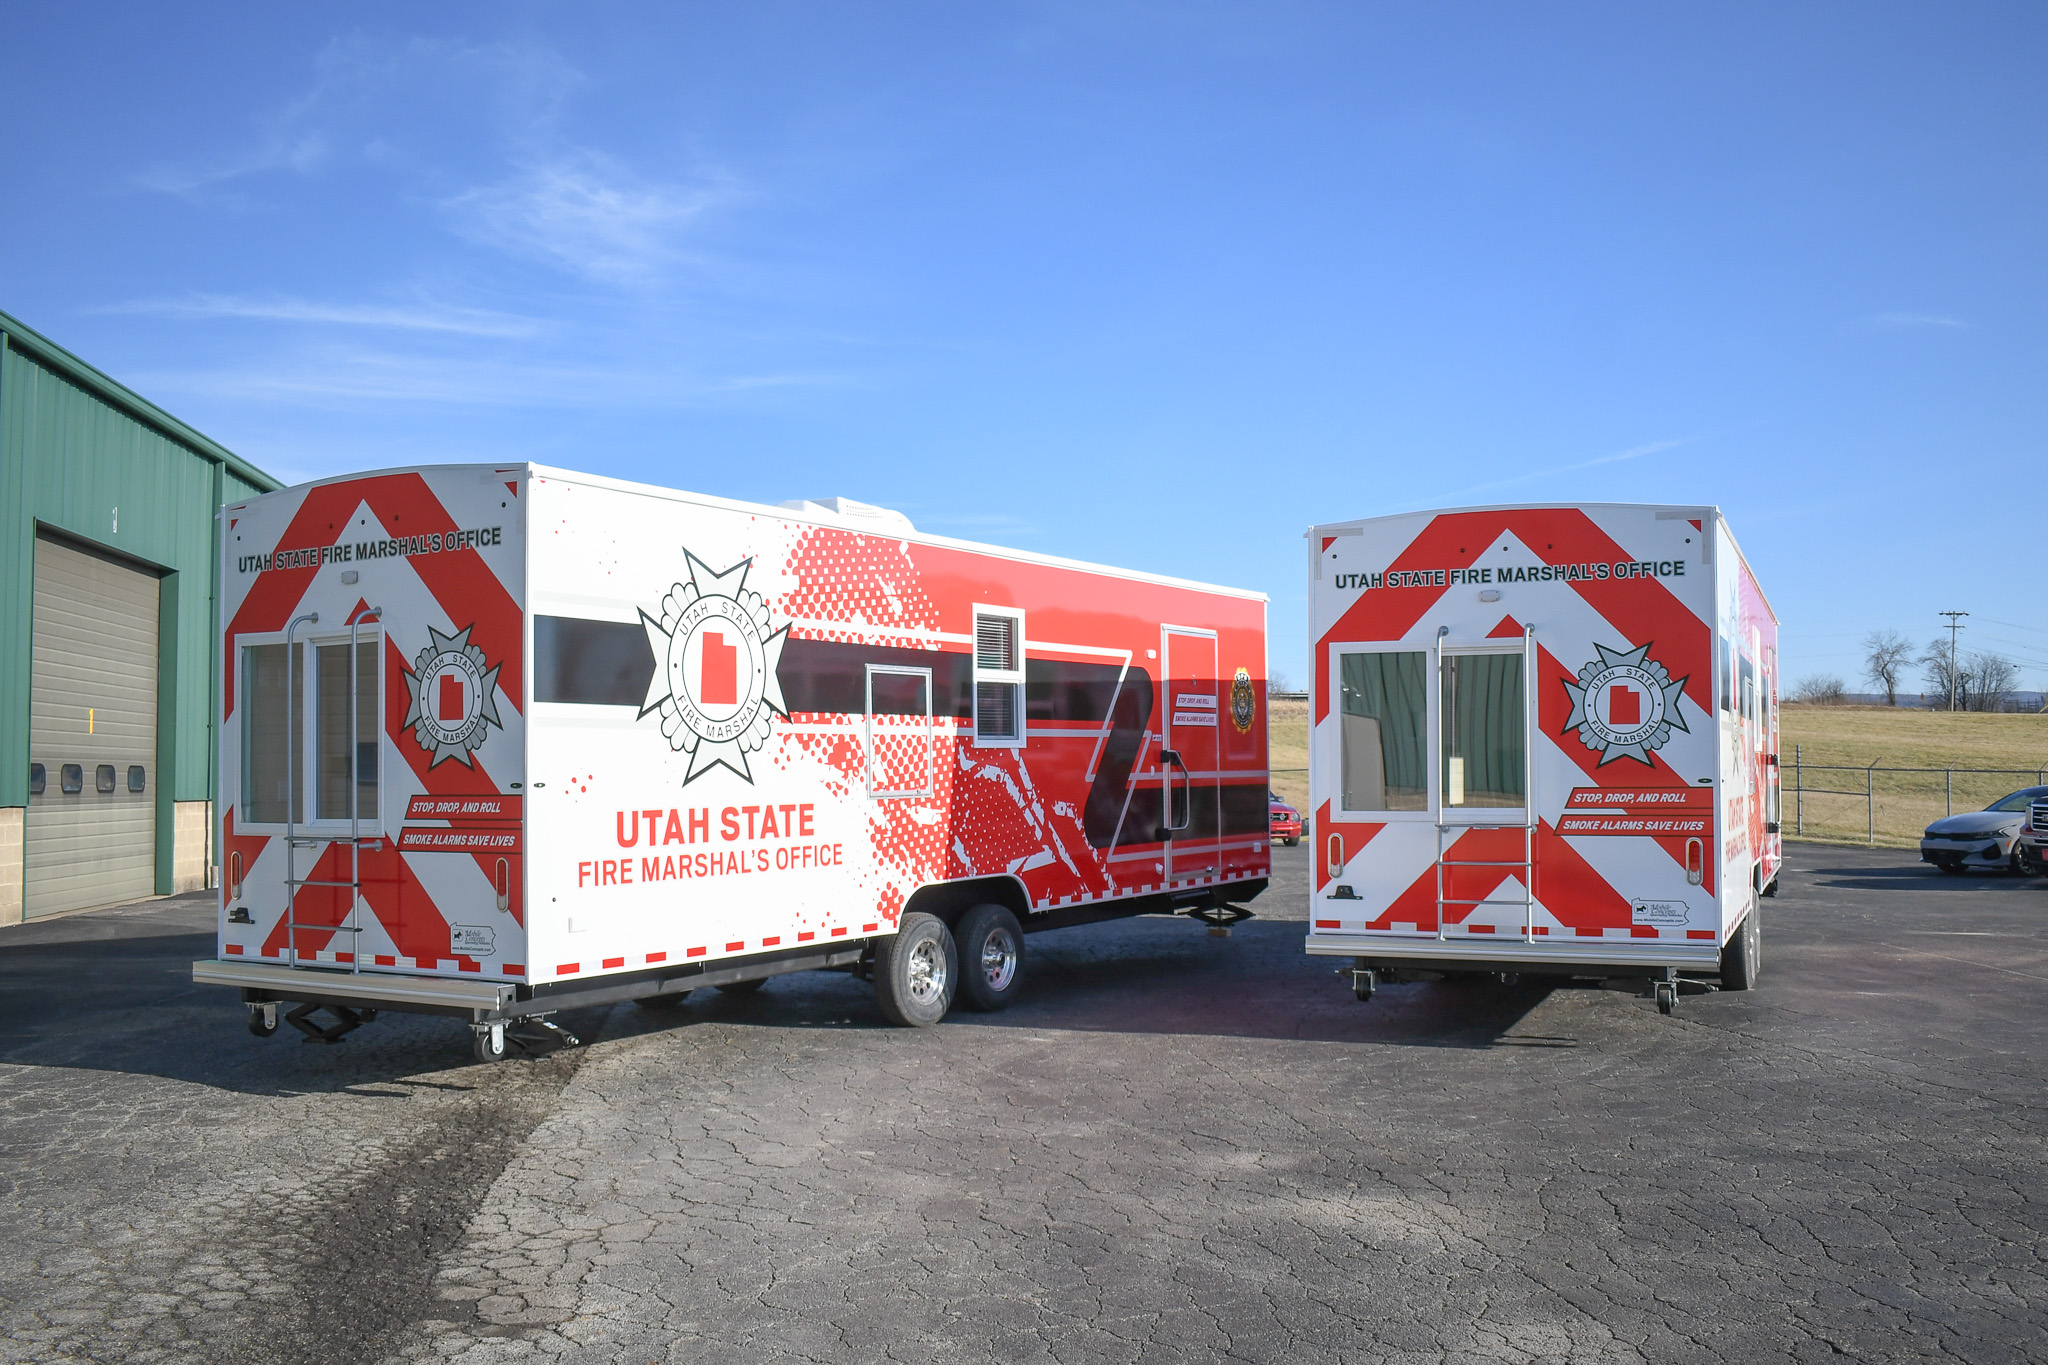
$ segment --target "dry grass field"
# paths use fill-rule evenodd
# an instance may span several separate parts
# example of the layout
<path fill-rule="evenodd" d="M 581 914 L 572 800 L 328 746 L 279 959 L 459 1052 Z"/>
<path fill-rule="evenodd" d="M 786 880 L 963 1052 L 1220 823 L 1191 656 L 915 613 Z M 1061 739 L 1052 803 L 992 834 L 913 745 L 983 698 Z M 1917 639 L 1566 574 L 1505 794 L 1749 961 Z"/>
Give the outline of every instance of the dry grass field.
<path fill-rule="evenodd" d="M 2048 772 L 2048 714 L 1951 713 L 1863 706 L 1821 707 L 1787 703 L 1780 714 L 1784 769 L 1784 824 L 1787 835 L 1796 834 L 1803 807 L 1805 838 L 1862 842 L 1869 838 L 1872 800 L 1866 794 L 1865 766 L 1888 768 L 1959 769 L 1951 779 L 1942 771 L 1915 774 L 1875 773 L 1868 779 L 1875 803 L 1876 843 L 1897 846 L 1913 844 L 1925 824 L 1952 809 L 1977 809 L 2017 787 L 2034 784 L 2036 772 Z M 1276 700 L 1270 704 L 1269 734 L 1273 789 L 1299 808 L 1308 811 L 1307 703 Z M 1807 788 L 1803 800 L 1795 796 L 1798 783 Z M 1988 774 L 1963 770 L 2004 770 Z"/>
<path fill-rule="evenodd" d="M 1952 811 L 1977 809 L 2018 788 L 2038 784 L 2048 773 L 2048 714 L 1940 712 L 1868 706 L 1811 706 L 1787 703 L 1782 709 L 1780 727 L 1784 831 L 1790 837 L 1896 846 L 1914 846 L 1926 824 Z M 1958 771 L 1873 772 L 1865 776 L 1865 766 Z"/>
<path fill-rule="evenodd" d="M 1308 703 L 1303 701 L 1276 701 L 1269 702 L 1269 764 L 1271 768 L 1270 788 L 1296 807 L 1309 815 L 1308 744 Z"/>

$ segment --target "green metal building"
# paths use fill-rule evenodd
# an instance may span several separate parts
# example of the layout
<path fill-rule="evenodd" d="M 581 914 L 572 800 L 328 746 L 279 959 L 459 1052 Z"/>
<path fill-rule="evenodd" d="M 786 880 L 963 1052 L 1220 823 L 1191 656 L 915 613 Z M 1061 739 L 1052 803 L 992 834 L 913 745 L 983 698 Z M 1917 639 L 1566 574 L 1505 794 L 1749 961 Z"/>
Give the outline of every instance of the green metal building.
<path fill-rule="evenodd" d="M 222 711 L 215 630 L 220 506 L 278 486 L 278 482 L 14 319 L 0 312 L 0 924 L 210 885 L 213 859 L 214 728 Z"/>

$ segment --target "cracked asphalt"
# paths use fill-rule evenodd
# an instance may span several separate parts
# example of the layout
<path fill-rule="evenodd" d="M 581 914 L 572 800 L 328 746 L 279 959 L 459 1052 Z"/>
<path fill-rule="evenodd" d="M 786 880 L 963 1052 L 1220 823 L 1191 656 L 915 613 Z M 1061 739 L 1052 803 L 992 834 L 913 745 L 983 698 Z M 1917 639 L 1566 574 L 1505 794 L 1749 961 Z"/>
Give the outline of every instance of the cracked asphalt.
<path fill-rule="evenodd" d="M 704 992 L 666 1013 L 623 1006 L 564 1017 L 587 1047 L 490 1066 L 470 1065 L 460 1023 L 388 1014 L 335 1047 L 249 1036 L 231 993 L 193 988 L 188 963 L 211 949 L 210 902 L 184 897 L 0 931 L 0 1361 L 1491 1361 L 2024 1360 L 2048 1355 L 2043 1062 L 2048 1046 L 2048 881 L 1936 877 L 1897 853 L 1798 846 L 1767 917 L 1761 990 L 1682 999 L 1676 1017 L 1619 991 L 1449 982 L 1388 987 L 1368 1006 L 1299 948 L 1308 848 L 1276 849 L 1276 884 L 1228 939 L 1183 920 L 1149 918 L 1032 936 L 1025 1003 L 912 1032 L 886 1027 L 867 986 L 837 973 L 780 978 L 751 997 Z"/>

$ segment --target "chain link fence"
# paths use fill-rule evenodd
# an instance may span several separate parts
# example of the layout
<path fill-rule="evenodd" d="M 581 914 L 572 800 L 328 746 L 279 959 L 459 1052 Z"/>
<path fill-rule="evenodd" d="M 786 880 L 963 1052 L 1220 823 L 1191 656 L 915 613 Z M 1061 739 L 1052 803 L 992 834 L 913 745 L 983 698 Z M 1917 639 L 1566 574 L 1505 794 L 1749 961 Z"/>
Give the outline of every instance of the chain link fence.
<path fill-rule="evenodd" d="M 1950 814 L 1984 808 L 2019 788 L 2048 785 L 2048 769 L 1920 768 L 1806 763 L 1799 745 L 1788 763 L 1781 755 L 1781 831 L 1789 837 L 1896 847 L 1916 847 L 1927 825 Z"/>

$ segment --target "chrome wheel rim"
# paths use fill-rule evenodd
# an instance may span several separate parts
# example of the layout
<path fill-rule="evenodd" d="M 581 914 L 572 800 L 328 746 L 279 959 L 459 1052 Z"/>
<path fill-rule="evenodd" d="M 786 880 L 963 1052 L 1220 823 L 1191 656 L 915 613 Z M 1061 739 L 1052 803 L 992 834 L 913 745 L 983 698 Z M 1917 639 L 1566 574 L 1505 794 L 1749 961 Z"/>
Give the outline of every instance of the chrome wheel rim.
<path fill-rule="evenodd" d="M 907 985 L 910 996 L 921 1004 L 929 1004 L 942 997 L 946 986 L 946 965 L 940 943 L 935 939 L 928 938 L 914 945 L 907 958 Z"/>
<path fill-rule="evenodd" d="M 983 940 L 980 969 L 990 990 L 997 992 L 1007 989 L 1014 979 L 1018 968 L 1018 948 L 1014 938 L 1007 929 L 998 927 L 990 931 Z"/>

